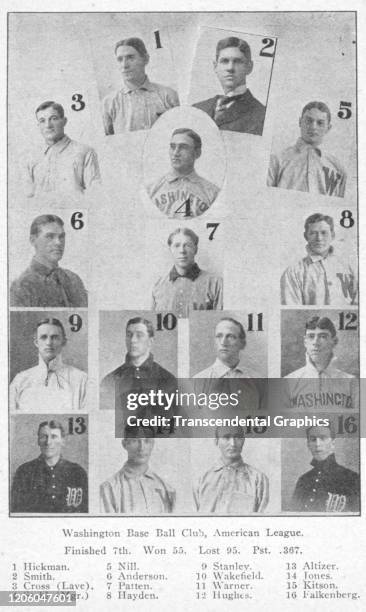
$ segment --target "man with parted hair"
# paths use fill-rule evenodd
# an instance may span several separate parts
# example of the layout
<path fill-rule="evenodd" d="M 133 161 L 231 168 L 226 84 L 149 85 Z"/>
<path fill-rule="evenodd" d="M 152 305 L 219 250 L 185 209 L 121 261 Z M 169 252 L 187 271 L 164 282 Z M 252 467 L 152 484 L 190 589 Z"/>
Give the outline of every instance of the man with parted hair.
<path fill-rule="evenodd" d="M 38 365 L 18 373 L 13 379 L 10 385 L 10 410 L 35 413 L 52 411 L 65 413 L 76 410 L 87 410 L 86 400 L 87 380 L 87 374 L 81 370 L 63 362 L 62 353 L 67 341 L 64 326 L 58 318 L 47 317 L 37 323 L 33 341 L 38 351 Z"/>
<path fill-rule="evenodd" d="M 360 475 L 355 472 L 337 463 L 335 456 L 336 444 L 336 437 L 334 425 L 330 420 L 329 425 L 309 427 L 306 431 L 308 448 L 313 458 L 311 462 L 312 469 L 301 476 L 297 481 L 289 509 L 298 512 L 326 512 L 330 513 L 359 512 Z"/>
<path fill-rule="evenodd" d="M 53 192 L 66 193 L 81 193 L 100 182 L 100 174 L 97 154 L 91 147 L 72 140 L 65 134 L 64 129 L 67 122 L 62 104 L 49 100 L 39 105 L 35 112 L 38 125 L 46 145 L 41 154 L 30 160 L 27 167 L 27 196 L 32 197 Z"/>
<path fill-rule="evenodd" d="M 121 444 L 128 454 L 127 461 L 119 471 L 101 485 L 100 490 L 101 511 L 107 513 L 157 514 L 162 513 L 173 513 L 176 497 L 175 490 L 161 477 L 149 468 L 149 461 L 154 445 L 154 429 L 147 427 L 126 426 L 124 430 L 124 437 Z"/>
<path fill-rule="evenodd" d="M 86 307 L 88 301 L 87 292 L 82 281 L 79 276 L 70 270 L 59 267 L 58 263 L 64 255 L 65 241 L 64 221 L 59 217 L 52 214 L 44 214 L 35 218 L 31 225 L 30 232 L 30 241 L 35 250 L 35 254 L 28 268 L 21 274 L 19 278 L 13 281 L 10 288 L 10 305 L 18 307 Z"/>
<path fill-rule="evenodd" d="M 149 129 L 165 111 L 179 105 L 178 95 L 172 88 L 151 82 L 146 74 L 146 67 L 150 58 L 144 43 L 140 38 L 130 37 L 118 41 L 115 46 L 115 56 L 122 79 L 122 86 L 120 90 L 107 95 L 102 102 L 105 134 L 110 135 L 136 130 Z"/>
<path fill-rule="evenodd" d="M 216 58 L 214 62 L 214 70 L 222 87 L 224 94 L 194 104 L 195 107 L 209 114 L 221 130 L 227 130 L 258 135 L 262 135 L 266 109 L 252 94 L 248 88 L 246 82 L 247 76 L 253 71 L 253 63 L 249 43 L 237 37 L 232 36 L 218 41 L 216 48 Z"/>
<path fill-rule="evenodd" d="M 329 409 L 341 411 L 345 409 L 359 409 L 359 382 L 353 375 L 336 368 L 333 363 L 335 359 L 334 350 L 338 342 L 336 329 L 332 320 L 325 316 L 314 315 L 306 323 L 305 328 L 304 343 L 306 354 L 306 365 L 286 376 L 286 397 L 283 408 L 316 410 Z"/>
<path fill-rule="evenodd" d="M 176 228 L 169 236 L 167 241 L 174 263 L 173 267 L 168 274 L 162 277 L 155 283 L 152 294 L 152 311 L 171 311 L 176 313 L 179 318 L 189 316 L 190 310 L 222 310 L 223 304 L 223 298 L 222 279 L 201 269 L 194 260 L 198 250 L 199 237 L 190 228 Z"/>
<path fill-rule="evenodd" d="M 41 453 L 38 458 L 20 465 L 16 471 L 13 481 L 11 492 L 11 512 L 18 513 L 88 513 L 88 478 L 84 469 L 78 464 L 64 459 L 61 453 L 66 441 L 65 429 L 60 421 L 50 420 L 41 422 L 38 428 L 38 443 Z"/>
<path fill-rule="evenodd" d="M 194 490 L 194 499 L 197 511 L 201 513 L 209 513 L 241 515 L 245 515 L 253 513 L 264 512 L 268 504 L 269 498 L 269 481 L 267 476 L 259 470 L 244 462 L 242 458 L 242 452 L 245 441 L 244 428 L 233 427 L 217 427 L 215 433 L 215 443 L 219 450 L 221 456 L 215 465 L 201 476 Z"/>
<path fill-rule="evenodd" d="M 306 192 L 331 196 L 344 197 L 347 174 L 338 160 L 323 149 L 323 140 L 331 128 L 331 114 L 329 108 L 325 103 L 318 101 L 312 101 L 304 106 L 299 121 L 301 135 L 294 146 L 287 148 L 279 155 L 273 154 L 270 159 L 267 181 L 268 186 L 299 190 Z"/>
<path fill-rule="evenodd" d="M 307 242 L 306 248 L 308 255 L 295 265 L 288 267 L 281 277 L 281 294 L 282 304 L 291 305 L 329 305 L 341 307 L 357 304 L 357 277 L 355 271 L 347 262 L 338 258 L 332 243 L 335 239 L 334 224 L 333 218 L 328 215 L 316 213 L 306 218 L 304 237 Z"/>
<path fill-rule="evenodd" d="M 202 139 L 194 130 L 187 128 L 177 128 L 172 133 L 169 152 L 171 163 L 171 171 L 147 188 L 149 195 L 159 210 L 170 217 L 178 217 L 183 213 L 188 217 L 199 216 L 209 208 L 216 198 L 219 192 L 219 188 L 208 180 L 198 175 L 194 168 L 195 162 L 201 155 L 202 149 Z"/>
<path fill-rule="evenodd" d="M 126 398 L 128 393 L 148 393 L 151 389 L 156 390 L 160 389 L 167 392 L 176 392 L 176 380 L 174 376 L 155 361 L 152 352 L 154 337 L 154 327 L 150 321 L 142 317 L 134 317 L 127 322 L 125 340 L 127 351 L 125 362 L 104 377 L 101 382 L 100 389 L 100 409 L 117 408 L 126 411 Z M 148 416 L 145 411 L 143 416 Z"/>

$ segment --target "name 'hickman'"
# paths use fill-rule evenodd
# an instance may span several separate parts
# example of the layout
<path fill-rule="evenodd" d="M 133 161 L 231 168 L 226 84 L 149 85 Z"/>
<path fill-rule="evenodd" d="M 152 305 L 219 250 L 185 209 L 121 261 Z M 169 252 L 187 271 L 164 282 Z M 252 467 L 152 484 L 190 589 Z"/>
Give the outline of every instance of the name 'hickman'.
<path fill-rule="evenodd" d="M 174 415 L 170 417 L 155 415 L 152 417 L 137 417 L 134 415 L 127 416 L 127 424 L 132 427 L 170 427 L 172 419 L 175 427 L 220 427 L 225 426 L 240 427 L 255 427 L 266 428 L 270 427 L 272 423 L 272 419 L 271 415 L 264 417 L 241 417 L 237 416 L 230 418 L 195 418 L 183 417 L 180 415 Z M 273 417 L 273 425 L 276 427 L 294 427 L 299 429 L 303 427 L 320 426 L 329 426 L 329 419 L 324 419 L 313 416 L 305 416 L 301 418 L 288 418 L 281 415 L 277 415 Z"/>

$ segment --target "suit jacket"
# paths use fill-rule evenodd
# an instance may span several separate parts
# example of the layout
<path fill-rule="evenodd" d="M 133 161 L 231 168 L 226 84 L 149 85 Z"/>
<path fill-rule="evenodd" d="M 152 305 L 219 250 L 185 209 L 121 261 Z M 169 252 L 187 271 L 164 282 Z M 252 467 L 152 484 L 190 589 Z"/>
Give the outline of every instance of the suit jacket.
<path fill-rule="evenodd" d="M 248 88 L 241 98 L 235 101 L 226 111 L 220 122 L 217 122 L 219 129 L 259 135 L 262 135 L 266 109 L 251 93 Z M 221 96 L 220 95 L 195 104 L 193 106 L 207 113 L 213 120 L 217 101 Z"/>

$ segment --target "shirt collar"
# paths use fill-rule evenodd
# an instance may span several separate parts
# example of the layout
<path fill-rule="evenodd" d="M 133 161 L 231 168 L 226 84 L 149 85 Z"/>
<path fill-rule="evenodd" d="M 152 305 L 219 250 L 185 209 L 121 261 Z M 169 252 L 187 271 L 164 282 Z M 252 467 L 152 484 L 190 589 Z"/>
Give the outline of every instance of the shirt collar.
<path fill-rule="evenodd" d="M 321 461 L 316 460 L 314 457 L 310 464 L 319 469 L 326 470 L 331 469 L 332 465 L 333 467 L 336 462 L 335 455 L 334 453 L 331 453 L 325 460 Z"/>
<path fill-rule="evenodd" d="M 63 369 L 64 364 L 63 363 L 62 356 L 63 355 L 59 354 L 52 360 L 47 364 L 44 361 L 40 355 L 39 356 L 38 368 L 40 369 L 42 375 L 43 374 L 46 376 L 49 372 L 57 372 Z"/>
<path fill-rule="evenodd" d="M 129 368 L 134 369 L 138 368 L 140 370 L 144 369 L 145 370 L 149 370 L 152 368 L 154 361 L 153 355 L 151 352 L 145 361 L 139 366 L 135 366 L 132 362 L 130 355 L 127 353 L 126 355 L 125 362 L 125 364 L 121 367 L 126 369 Z"/>
<path fill-rule="evenodd" d="M 132 478 L 139 479 L 145 477 L 154 480 L 154 476 L 149 467 L 149 465 L 146 471 L 140 474 L 135 474 L 126 461 L 119 473 L 123 475 L 127 478 Z"/>
<path fill-rule="evenodd" d="M 61 454 L 58 461 L 54 466 L 50 466 L 46 463 L 45 459 L 42 454 L 40 456 L 39 454 L 38 460 L 45 468 L 49 469 L 53 468 L 54 469 L 63 465 L 65 461 Z"/>
<path fill-rule="evenodd" d="M 45 265 L 41 263 L 34 257 L 31 262 L 30 266 L 32 270 L 33 271 L 43 276 L 49 276 L 58 266 L 54 266 L 56 267 L 50 268 Z"/>
<path fill-rule="evenodd" d="M 323 149 L 322 145 L 315 147 L 309 143 L 305 142 L 300 136 L 297 141 L 295 147 L 299 152 L 305 151 L 307 149 L 311 149 L 315 151 L 320 158 L 322 155 Z"/>
<path fill-rule="evenodd" d="M 228 465 L 224 464 L 223 460 L 222 459 L 218 460 L 214 467 L 213 466 L 213 471 L 220 471 L 226 469 L 224 468 L 229 468 L 234 469 L 237 471 L 246 471 L 246 465 L 243 460 L 241 456 L 240 459 L 236 462 Z"/>
<path fill-rule="evenodd" d="M 309 245 L 306 245 L 306 249 L 309 257 L 313 263 L 326 259 L 330 256 L 334 255 L 334 247 L 330 246 L 327 253 L 323 256 L 324 255 L 318 255 L 311 252 Z"/>
<path fill-rule="evenodd" d="M 179 278 L 187 278 L 193 281 L 195 281 L 199 275 L 201 271 L 198 265 L 194 261 L 194 264 L 189 269 L 185 275 L 179 275 L 174 265 L 170 271 L 169 274 L 169 280 L 173 282 L 177 280 Z"/>
<path fill-rule="evenodd" d="M 198 183 L 200 182 L 200 178 L 198 174 L 197 174 L 194 169 L 191 173 L 185 175 L 181 175 L 172 169 L 167 176 L 166 179 L 168 183 L 173 183 L 181 179 L 187 179 L 191 182 L 194 183 Z"/>
<path fill-rule="evenodd" d="M 220 378 L 225 376 L 229 371 L 233 371 L 241 374 L 245 374 L 244 373 L 243 369 L 239 366 L 239 362 L 235 367 L 231 367 L 225 364 L 218 358 L 217 357 L 212 367 L 213 371 L 214 377 Z"/>
<path fill-rule="evenodd" d="M 310 358 L 307 353 L 306 356 L 306 373 L 309 378 L 318 378 L 319 374 L 322 374 L 327 376 L 332 377 L 333 370 L 335 369 L 333 364 L 336 359 L 336 358 L 333 354 L 333 356 L 330 362 L 327 367 L 319 372 L 315 366 L 310 359 Z"/>
<path fill-rule="evenodd" d="M 141 90 L 150 91 L 150 92 L 155 90 L 154 86 L 153 85 L 150 81 L 146 75 L 146 77 L 144 81 L 140 86 L 134 87 L 129 87 L 123 83 L 121 88 L 121 92 L 124 94 L 128 94 L 133 92 L 134 91 Z"/>
<path fill-rule="evenodd" d="M 225 97 L 231 97 L 239 95 L 243 95 L 247 90 L 247 86 L 245 85 L 241 85 L 232 90 L 225 94 Z"/>
<path fill-rule="evenodd" d="M 65 134 L 63 137 L 56 142 L 50 145 L 46 145 L 45 149 L 44 150 L 44 154 L 46 154 L 50 150 L 60 153 L 68 146 L 71 141 L 71 139 Z"/>

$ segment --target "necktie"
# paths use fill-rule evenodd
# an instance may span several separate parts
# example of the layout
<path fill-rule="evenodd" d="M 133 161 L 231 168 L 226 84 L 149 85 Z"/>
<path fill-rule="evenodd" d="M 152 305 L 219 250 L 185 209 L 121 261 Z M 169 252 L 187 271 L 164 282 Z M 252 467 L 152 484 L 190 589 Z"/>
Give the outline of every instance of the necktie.
<path fill-rule="evenodd" d="M 214 116 L 214 120 L 216 123 L 220 123 L 224 120 L 226 111 L 230 104 L 237 100 L 242 99 L 244 94 L 241 94 L 233 96 L 222 96 L 218 98 L 216 105 Z"/>

